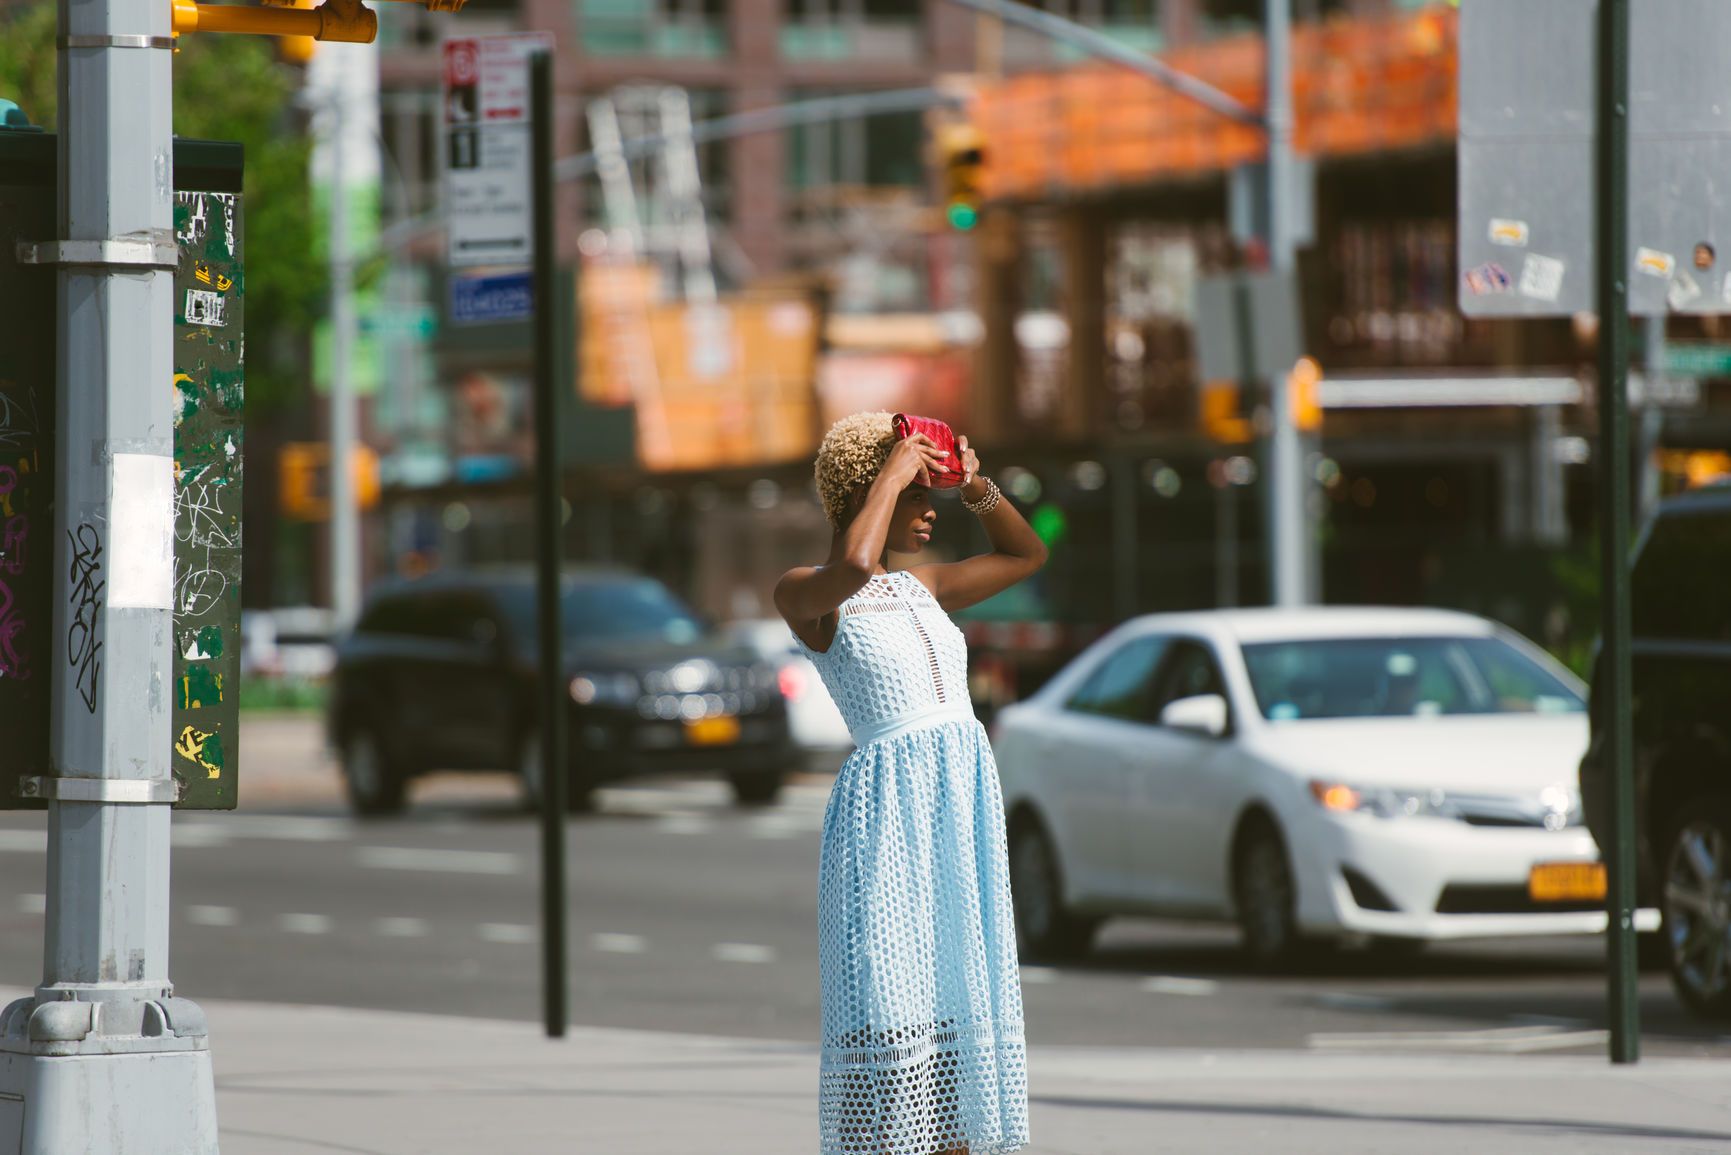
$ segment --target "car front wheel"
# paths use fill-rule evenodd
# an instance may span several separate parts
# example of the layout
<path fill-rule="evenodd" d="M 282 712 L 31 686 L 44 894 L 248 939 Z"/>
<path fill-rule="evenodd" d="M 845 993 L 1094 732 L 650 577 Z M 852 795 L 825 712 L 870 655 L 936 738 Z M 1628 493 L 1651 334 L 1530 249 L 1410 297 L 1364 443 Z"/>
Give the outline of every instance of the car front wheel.
<path fill-rule="evenodd" d="M 1270 821 L 1261 821 L 1245 832 L 1235 857 L 1234 898 L 1243 949 L 1259 965 L 1267 967 L 1289 964 L 1297 960 L 1303 946 L 1296 921 L 1296 887 L 1283 839 Z"/>
<path fill-rule="evenodd" d="M 1673 822 L 1665 856 L 1664 888 L 1661 900 L 1665 940 L 1669 950 L 1669 967 L 1678 996 L 1696 1014 L 1718 1020 L 1731 1020 L 1731 798 L 1717 797 L 1687 805 Z"/>
<path fill-rule="evenodd" d="M 341 749 L 342 770 L 352 808 L 357 814 L 370 817 L 401 814 L 407 806 L 407 781 L 402 769 L 370 726 L 355 725 L 345 734 Z"/>
<path fill-rule="evenodd" d="M 1013 911 L 1023 955 L 1031 960 L 1068 961 L 1082 956 L 1089 950 L 1100 920 L 1077 916 L 1064 906 L 1061 869 L 1056 851 L 1048 835 L 1037 820 L 1026 818 L 1013 824 L 1009 836 L 1009 865 Z"/>

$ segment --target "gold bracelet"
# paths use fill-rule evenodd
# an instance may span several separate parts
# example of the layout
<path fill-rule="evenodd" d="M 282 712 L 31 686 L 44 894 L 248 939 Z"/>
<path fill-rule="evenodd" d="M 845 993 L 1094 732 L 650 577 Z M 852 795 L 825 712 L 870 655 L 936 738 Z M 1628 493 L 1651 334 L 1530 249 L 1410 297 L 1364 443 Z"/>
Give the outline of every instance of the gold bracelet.
<path fill-rule="evenodd" d="M 1001 492 L 998 486 L 988 477 L 985 481 L 987 488 L 986 494 L 976 501 L 970 501 L 964 497 L 962 501 L 964 508 L 978 516 L 986 516 L 993 512 L 1000 502 Z"/>

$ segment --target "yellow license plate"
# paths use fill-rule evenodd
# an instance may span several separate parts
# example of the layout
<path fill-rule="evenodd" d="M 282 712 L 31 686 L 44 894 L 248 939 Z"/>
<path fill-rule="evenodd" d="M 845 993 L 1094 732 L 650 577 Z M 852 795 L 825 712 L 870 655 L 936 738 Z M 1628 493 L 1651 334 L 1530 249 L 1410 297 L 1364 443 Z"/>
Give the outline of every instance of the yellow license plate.
<path fill-rule="evenodd" d="M 1579 862 L 1538 863 L 1531 870 L 1529 877 L 1529 894 L 1532 900 L 1541 902 L 1604 900 L 1607 890 L 1606 872 L 1603 863 Z"/>
<path fill-rule="evenodd" d="M 723 716 L 694 721 L 686 723 L 686 734 L 688 742 L 693 745 L 704 746 L 729 745 L 738 741 L 740 734 L 740 724 L 738 718 Z"/>

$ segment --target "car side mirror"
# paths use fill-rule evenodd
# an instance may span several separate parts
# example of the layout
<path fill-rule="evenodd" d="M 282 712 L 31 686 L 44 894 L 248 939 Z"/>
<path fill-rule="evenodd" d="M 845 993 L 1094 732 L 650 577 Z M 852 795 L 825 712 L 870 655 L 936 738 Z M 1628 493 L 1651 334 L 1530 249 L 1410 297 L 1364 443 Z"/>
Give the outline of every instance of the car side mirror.
<path fill-rule="evenodd" d="M 1161 711 L 1160 724 L 1165 727 L 1211 738 L 1222 738 L 1228 730 L 1229 709 L 1225 698 L 1218 694 L 1206 694 L 1178 699 L 1168 703 Z"/>

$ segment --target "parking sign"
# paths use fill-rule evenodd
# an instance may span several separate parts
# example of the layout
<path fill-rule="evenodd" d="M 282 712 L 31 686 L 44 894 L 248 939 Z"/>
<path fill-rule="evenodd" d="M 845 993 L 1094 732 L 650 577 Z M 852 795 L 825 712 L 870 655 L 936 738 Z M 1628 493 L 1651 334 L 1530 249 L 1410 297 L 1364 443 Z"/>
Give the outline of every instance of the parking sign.
<path fill-rule="evenodd" d="M 542 33 L 450 40 L 444 44 L 443 120 L 445 129 L 444 180 L 449 265 L 455 266 L 495 265 L 526 266 L 531 256 L 530 122 L 528 91 L 528 56 L 537 49 L 552 50 L 552 36 Z"/>

